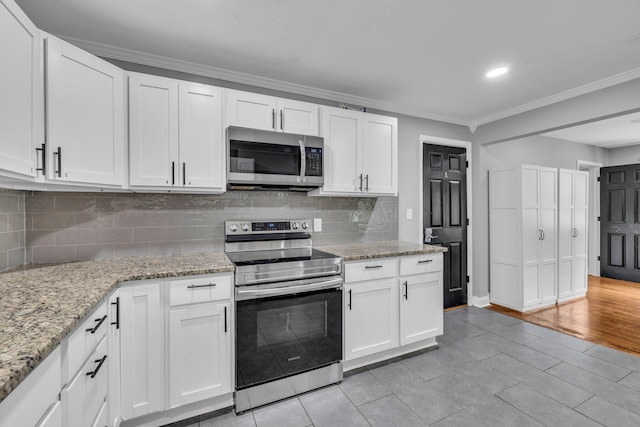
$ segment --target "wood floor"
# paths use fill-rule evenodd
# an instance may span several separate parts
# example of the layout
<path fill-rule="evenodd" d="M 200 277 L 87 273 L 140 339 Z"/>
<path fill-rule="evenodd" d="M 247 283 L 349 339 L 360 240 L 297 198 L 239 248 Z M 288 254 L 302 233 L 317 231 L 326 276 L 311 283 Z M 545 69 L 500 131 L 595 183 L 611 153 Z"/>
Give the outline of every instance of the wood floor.
<path fill-rule="evenodd" d="M 635 283 L 589 276 L 588 292 L 586 297 L 547 308 L 525 313 L 521 313 L 501 306 L 491 305 L 486 308 L 505 314 L 542 326 L 552 329 L 605 346 L 640 356 L 640 283 Z"/>

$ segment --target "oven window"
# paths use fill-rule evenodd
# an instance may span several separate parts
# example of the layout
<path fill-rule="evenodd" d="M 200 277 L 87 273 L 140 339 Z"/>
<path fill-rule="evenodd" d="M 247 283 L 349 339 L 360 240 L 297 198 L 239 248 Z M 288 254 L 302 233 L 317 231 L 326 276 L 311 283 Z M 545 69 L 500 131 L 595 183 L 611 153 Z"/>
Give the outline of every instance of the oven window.
<path fill-rule="evenodd" d="M 296 146 L 250 142 L 235 140 L 230 140 L 230 172 L 243 173 L 275 174 L 282 175 L 299 175 L 300 171 L 300 149 Z"/>
<path fill-rule="evenodd" d="M 244 301 L 237 301 L 236 326 L 236 380 L 238 389 L 259 384 L 299 373 L 340 361 L 342 356 L 342 293 L 339 289 L 304 294 Z"/>

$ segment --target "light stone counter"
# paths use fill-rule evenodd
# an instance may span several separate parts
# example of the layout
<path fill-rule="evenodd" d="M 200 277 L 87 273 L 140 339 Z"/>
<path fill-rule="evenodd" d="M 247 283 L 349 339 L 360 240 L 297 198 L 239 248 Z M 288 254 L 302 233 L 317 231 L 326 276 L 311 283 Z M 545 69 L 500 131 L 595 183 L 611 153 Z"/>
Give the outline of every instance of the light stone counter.
<path fill-rule="evenodd" d="M 342 257 L 344 262 L 377 258 L 392 257 L 446 252 L 448 250 L 441 246 L 437 246 L 398 241 L 384 241 L 382 242 L 377 242 L 337 245 L 316 247 L 317 249 L 337 255 Z"/>
<path fill-rule="evenodd" d="M 154 279 L 234 271 L 234 266 L 221 251 L 208 253 L 154 257 L 135 257 L 49 265 L 31 266 L 0 273 L 0 402 L 4 399 L 80 322 L 122 282 L 147 279 Z"/>

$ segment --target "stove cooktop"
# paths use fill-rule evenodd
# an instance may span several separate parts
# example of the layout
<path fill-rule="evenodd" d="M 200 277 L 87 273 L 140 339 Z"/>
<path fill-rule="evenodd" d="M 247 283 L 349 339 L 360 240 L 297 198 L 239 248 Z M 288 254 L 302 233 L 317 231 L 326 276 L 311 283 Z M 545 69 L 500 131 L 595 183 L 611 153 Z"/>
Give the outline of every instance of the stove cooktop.
<path fill-rule="evenodd" d="M 236 265 L 236 267 L 283 263 L 300 261 L 307 262 L 312 262 L 318 260 L 340 259 L 335 255 L 326 252 L 311 248 L 296 248 L 292 249 L 270 250 L 245 252 L 227 253 L 228 258 Z"/>

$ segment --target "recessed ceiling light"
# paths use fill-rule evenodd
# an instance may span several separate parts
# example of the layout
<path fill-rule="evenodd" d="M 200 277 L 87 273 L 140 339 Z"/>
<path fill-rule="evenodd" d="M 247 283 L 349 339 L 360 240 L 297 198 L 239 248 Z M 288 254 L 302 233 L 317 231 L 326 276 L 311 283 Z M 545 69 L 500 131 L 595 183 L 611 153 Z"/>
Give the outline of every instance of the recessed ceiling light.
<path fill-rule="evenodd" d="M 509 67 L 500 67 L 490 70 L 484 75 L 488 78 L 493 78 L 501 76 L 505 74 L 509 71 Z"/>

